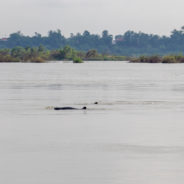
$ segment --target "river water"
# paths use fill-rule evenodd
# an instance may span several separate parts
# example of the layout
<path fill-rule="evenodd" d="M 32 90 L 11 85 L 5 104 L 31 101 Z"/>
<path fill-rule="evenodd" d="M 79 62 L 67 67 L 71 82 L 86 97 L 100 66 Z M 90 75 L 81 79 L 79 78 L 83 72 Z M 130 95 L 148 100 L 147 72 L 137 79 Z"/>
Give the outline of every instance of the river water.
<path fill-rule="evenodd" d="M 5 184 L 126 184 L 184 184 L 184 178 L 184 65 L 180 64 L 133 64 L 125 62 L 86 62 L 82 64 L 75 64 L 68 62 L 38 64 L 28 63 L 1 63 L 0 68 L 0 183 Z M 52 106 L 70 106 L 78 108 L 87 106 L 88 110 L 64 111 L 53 111 Z M 99 104 L 95 105 L 96 100 Z"/>

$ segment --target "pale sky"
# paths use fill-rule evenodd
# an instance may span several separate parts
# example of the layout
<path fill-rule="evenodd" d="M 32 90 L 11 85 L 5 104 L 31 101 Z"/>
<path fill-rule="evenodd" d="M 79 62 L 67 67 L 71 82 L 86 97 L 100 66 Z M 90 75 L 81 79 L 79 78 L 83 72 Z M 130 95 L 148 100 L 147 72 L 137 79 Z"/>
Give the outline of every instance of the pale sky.
<path fill-rule="evenodd" d="M 96 33 L 100 34 L 103 30 L 107 29 L 112 35 L 121 34 L 128 30 L 141 31 L 146 33 L 150 33 L 162 35 L 169 35 L 172 29 L 180 29 L 180 27 L 184 25 L 184 1 L 182 0 L 0 0 L 0 24 L 1 22 L 0 37 L 7 36 L 11 33 L 19 31 L 19 30 L 26 35 L 32 35 L 36 32 L 46 35 L 49 30 L 53 30 L 60 29 L 65 36 L 69 36 L 71 32 L 75 34 L 78 32 L 82 33 L 84 30 L 88 30 L 92 33 Z"/>

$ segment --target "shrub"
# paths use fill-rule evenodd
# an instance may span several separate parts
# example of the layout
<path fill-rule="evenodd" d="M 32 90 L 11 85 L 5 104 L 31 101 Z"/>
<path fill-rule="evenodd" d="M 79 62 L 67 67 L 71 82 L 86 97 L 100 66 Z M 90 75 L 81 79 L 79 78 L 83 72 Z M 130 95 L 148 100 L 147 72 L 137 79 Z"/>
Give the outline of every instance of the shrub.
<path fill-rule="evenodd" d="M 36 58 L 32 58 L 31 61 L 31 62 L 38 63 L 42 63 L 46 61 L 42 58 L 40 57 L 34 57 Z"/>
<path fill-rule="evenodd" d="M 177 63 L 178 62 L 175 57 L 176 56 L 164 56 L 162 59 L 162 63 Z"/>
<path fill-rule="evenodd" d="M 152 63 L 161 63 L 161 57 L 159 56 L 150 56 L 149 58 L 149 62 Z"/>
<path fill-rule="evenodd" d="M 83 63 L 83 60 L 79 57 L 74 57 L 73 59 L 73 63 Z"/>

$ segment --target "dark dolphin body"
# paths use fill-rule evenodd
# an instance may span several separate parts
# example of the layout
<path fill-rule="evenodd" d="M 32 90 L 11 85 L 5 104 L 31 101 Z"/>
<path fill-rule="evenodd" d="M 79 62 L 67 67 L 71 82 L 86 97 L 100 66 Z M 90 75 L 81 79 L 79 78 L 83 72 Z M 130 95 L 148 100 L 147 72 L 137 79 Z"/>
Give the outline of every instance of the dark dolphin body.
<path fill-rule="evenodd" d="M 54 107 L 54 110 L 86 110 L 88 108 L 84 106 L 83 108 L 79 109 L 80 108 L 67 107 Z"/>

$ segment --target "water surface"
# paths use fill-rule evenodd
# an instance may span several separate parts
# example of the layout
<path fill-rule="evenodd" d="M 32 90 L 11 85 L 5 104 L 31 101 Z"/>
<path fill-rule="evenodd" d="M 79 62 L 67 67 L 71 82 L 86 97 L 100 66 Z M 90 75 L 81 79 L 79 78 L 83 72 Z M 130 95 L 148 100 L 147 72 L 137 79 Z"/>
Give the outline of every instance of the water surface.
<path fill-rule="evenodd" d="M 133 64 L 125 62 L 87 62 L 83 64 L 61 63 L 30 64 L 20 63 L 10 64 L 4 63 L 0 65 L 0 183 L 7 184 L 100 184 L 138 184 L 183 184 L 184 180 L 184 91 L 184 64 Z M 71 106 L 79 108 L 87 105 L 88 111 L 55 111 L 46 107 L 50 106 Z M 92 104 L 96 101 L 100 102 L 98 105 Z"/>

